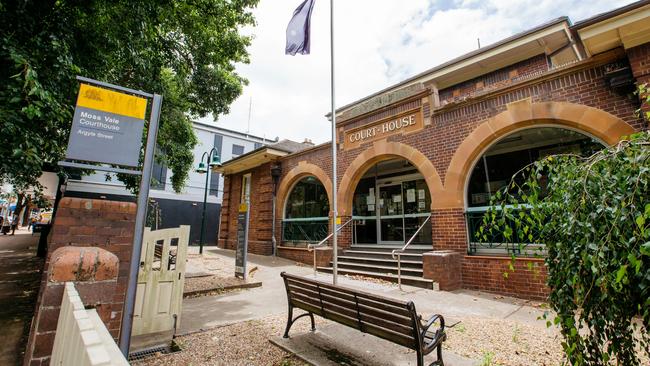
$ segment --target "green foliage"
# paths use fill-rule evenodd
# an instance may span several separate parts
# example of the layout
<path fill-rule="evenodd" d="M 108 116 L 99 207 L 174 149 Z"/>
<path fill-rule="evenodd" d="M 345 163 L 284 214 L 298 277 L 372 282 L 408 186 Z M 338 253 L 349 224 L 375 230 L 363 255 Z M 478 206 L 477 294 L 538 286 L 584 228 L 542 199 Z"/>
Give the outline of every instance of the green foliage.
<path fill-rule="evenodd" d="M 260 0 L 158 0 L 78 1 L 74 0 L 14 1 L 0 0 L 0 142 L 0 180 L 27 185 L 34 184 L 43 169 L 56 170 L 56 164 L 64 155 L 78 88 L 75 76 L 80 75 L 136 89 L 159 93 L 164 96 L 158 144 L 160 153 L 157 158 L 173 170 L 172 182 L 174 189 L 181 190 L 192 164 L 192 149 L 196 143 L 190 119 L 211 114 L 215 116 L 228 112 L 229 105 L 239 96 L 246 81 L 235 72 L 235 63 L 249 61 L 246 49 L 251 39 L 238 33 L 242 26 L 255 24 L 250 10 Z M 132 189 L 138 184 L 133 177 L 120 177 Z"/>
<path fill-rule="evenodd" d="M 638 365 L 641 353 L 650 356 L 650 216 L 650 132 L 642 132 L 586 158 L 574 155 L 549 156 L 523 169 L 512 180 L 510 185 L 492 202 L 493 206 L 484 219 L 482 237 L 501 229 L 509 222 L 514 222 L 517 235 L 505 235 L 514 243 L 543 243 L 545 247 L 545 260 L 548 268 L 549 302 L 556 315 L 547 325 L 559 325 L 564 338 L 563 347 L 570 363 L 576 365 L 601 365 L 615 363 L 622 365 Z"/>
<path fill-rule="evenodd" d="M 495 365 L 494 358 L 494 353 L 490 351 L 483 351 L 482 357 L 480 361 L 480 366 L 491 366 Z"/>

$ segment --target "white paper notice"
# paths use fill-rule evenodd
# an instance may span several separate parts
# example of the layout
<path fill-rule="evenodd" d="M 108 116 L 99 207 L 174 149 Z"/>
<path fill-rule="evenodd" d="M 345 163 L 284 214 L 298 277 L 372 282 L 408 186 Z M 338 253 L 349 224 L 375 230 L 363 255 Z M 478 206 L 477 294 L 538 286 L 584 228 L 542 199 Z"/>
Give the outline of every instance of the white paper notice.
<path fill-rule="evenodd" d="M 368 211 L 375 211 L 375 205 L 373 204 L 369 204 L 368 207 Z"/>
<path fill-rule="evenodd" d="M 419 201 L 418 204 L 418 209 L 421 210 L 425 209 L 425 202 L 423 201 Z"/>
<path fill-rule="evenodd" d="M 407 192 L 407 202 L 410 203 L 415 202 L 415 189 L 408 189 Z"/>
<path fill-rule="evenodd" d="M 423 200 L 425 199 L 425 190 L 423 189 L 419 189 L 418 192 L 418 199 Z"/>
<path fill-rule="evenodd" d="M 401 195 L 393 195 L 392 198 L 393 202 L 398 203 L 399 203 L 403 200 L 402 199 Z"/>
<path fill-rule="evenodd" d="M 369 205 L 374 205 L 375 201 L 375 196 L 371 195 L 367 196 L 366 197 L 366 204 Z"/>
<path fill-rule="evenodd" d="M 369 194 L 370 196 L 374 196 L 374 188 L 369 188 Z"/>

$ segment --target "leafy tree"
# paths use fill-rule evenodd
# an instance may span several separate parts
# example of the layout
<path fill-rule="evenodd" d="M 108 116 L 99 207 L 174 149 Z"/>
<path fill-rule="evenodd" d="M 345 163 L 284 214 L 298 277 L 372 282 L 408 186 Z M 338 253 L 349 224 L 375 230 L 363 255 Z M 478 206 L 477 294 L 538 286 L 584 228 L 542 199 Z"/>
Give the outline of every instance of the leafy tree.
<path fill-rule="evenodd" d="M 477 236 L 484 240 L 499 231 L 510 243 L 542 243 L 548 272 L 547 283 L 551 290 L 548 301 L 557 316 L 548 320 L 547 325 L 555 324 L 559 326 L 564 338 L 563 347 L 570 363 L 576 365 L 603 365 L 607 364 L 634 365 L 640 364 L 640 356 L 650 357 L 650 215 L 650 133 L 646 131 L 634 135 L 589 157 L 570 155 L 551 156 L 536 162 L 517 173 L 508 186 L 497 194 Z"/>
<path fill-rule="evenodd" d="M 238 33 L 241 27 L 255 24 L 250 9 L 260 0 L 45 0 L 39 1 L 17 0 L 0 0 L 0 142 L 0 179 L 21 186 L 33 186 L 44 168 L 56 171 L 56 162 L 64 157 L 78 86 L 75 76 L 80 75 L 136 89 L 160 93 L 164 96 L 158 140 L 159 153 L 157 159 L 172 168 L 172 186 L 177 192 L 182 188 L 192 164 L 192 150 L 197 141 L 193 131 L 190 118 L 227 113 L 232 101 L 240 95 L 246 80 L 235 72 L 235 63 L 249 61 L 246 49 L 251 39 Z M 138 186 L 134 177 L 120 177 L 131 188 Z"/>

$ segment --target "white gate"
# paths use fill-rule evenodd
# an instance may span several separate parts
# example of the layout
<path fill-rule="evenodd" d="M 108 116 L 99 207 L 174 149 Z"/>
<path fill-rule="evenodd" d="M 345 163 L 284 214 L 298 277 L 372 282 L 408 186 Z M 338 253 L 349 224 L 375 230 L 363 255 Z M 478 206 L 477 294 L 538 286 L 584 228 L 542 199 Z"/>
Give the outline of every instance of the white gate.
<path fill-rule="evenodd" d="M 189 238 L 190 226 L 181 226 L 177 228 L 165 229 L 152 231 L 145 227 L 138 280 L 132 334 L 134 336 L 171 331 L 180 327 L 180 320 L 182 304 L 187 250 Z"/>

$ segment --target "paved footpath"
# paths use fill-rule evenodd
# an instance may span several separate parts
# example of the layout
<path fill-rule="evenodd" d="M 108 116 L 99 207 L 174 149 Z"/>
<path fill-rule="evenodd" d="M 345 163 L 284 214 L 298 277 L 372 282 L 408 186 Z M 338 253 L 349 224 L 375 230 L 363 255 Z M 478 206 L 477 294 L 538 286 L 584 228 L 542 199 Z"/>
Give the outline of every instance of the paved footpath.
<path fill-rule="evenodd" d="M 184 299 L 181 321 L 180 334 L 186 334 L 224 325 L 255 319 L 261 319 L 274 315 L 286 315 L 287 307 L 286 293 L 280 273 L 285 272 L 314 278 L 313 268 L 284 259 L 265 256 L 249 255 L 248 270 L 253 272 L 250 280 L 263 282 L 261 287 L 218 295 Z M 536 327 L 540 333 L 549 331 L 544 322 L 537 318 L 544 313 L 540 309 L 530 306 L 523 300 L 464 290 L 451 292 L 429 290 L 407 286 L 401 290 L 394 284 L 382 282 L 355 279 L 339 275 L 339 284 L 388 297 L 414 302 L 417 310 L 425 319 L 436 312 L 444 315 L 448 326 L 463 318 L 506 319 Z M 380 339 L 363 334 L 338 324 L 330 324 L 319 328 L 315 333 L 294 334 L 290 339 L 282 339 L 279 334 L 271 338 L 271 342 L 313 365 L 334 366 L 344 361 L 349 365 L 415 366 L 415 352 Z M 210 248 L 204 252 L 204 259 L 219 258 L 220 274 L 234 273 L 234 251 Z M 446 350 L 443 354 L 447 366 L 477 366 L 481 361 L 465 358 Z M 207 268 L 190 261 L 187 268 L 188 274 L 202 272 Z M 318 273 L 315 277 L 321 281 L 331 283 L 333 277 L 329 274 Z M 428 365 L 435 359 L 432 354 L 424 358 Z"/>
<path fill-rule="evenodd" d="M 43 261 L 35 256 L 37 246 L 40 234 L 32 235 L 24 229 L 16 231 L 14 236 L 0 234 L 0 330 L 0 365 L 18 365 L 22 364 L 26 342 L 38 292 L 40 279 L 40 272 Z"/>
<path fill-rule="evenodd" d="M 294 261 L 273 257 L 248 254 L 248 270 L 257 267 L 252 278 L 263 283 L 262 287 L 219 295 L 184 299 L 179 333 L 183 334 L 248 320 L 264 318 L 271 315 L 286 314 L 287 306 L 286 293 L 280 273 L 284 271 L 294 274 L 314 277 L 312 267 L 296 265 Z M 430 290 L 403 285 L 403 292 L 395 285 L 358 280 L 339 275 L 339 284 L 398 299 L 414 301 L 417 311 L 424 316 L 440 313 L 453 322 L 454 318 L 469 317 L 480 317 L 496 319 L 508 319 L 518 322 L 538 326 L 541 331 L 547 331 L 544 321 L 537 319 L 544 313 L 540 309 L 530 306 L 523 300 L 464 290 L 451 292 Z M 234 271 L 234 251 L 210 248 L 205 251 L 206 255 L 218 256 L 232 262 Z M 331 274 L 318 273 L 316 279 L 331 283 L 332 279 Z M 188 265 L 188 272 L 193 269 Z"/>

